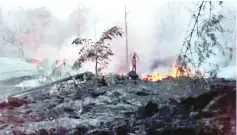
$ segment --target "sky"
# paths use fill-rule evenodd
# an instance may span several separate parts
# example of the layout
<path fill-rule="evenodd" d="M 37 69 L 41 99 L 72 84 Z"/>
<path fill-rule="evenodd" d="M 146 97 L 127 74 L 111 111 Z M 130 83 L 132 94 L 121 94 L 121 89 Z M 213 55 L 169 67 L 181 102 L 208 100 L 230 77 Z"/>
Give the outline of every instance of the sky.
<path fill-rule="evenodd" d="M 110 10 L 111 8 L 107 5 L 110 5 L 114 3 L 114 0 L 70 0 L 70 2 L 67 1 L 69 0 L 58 0 L 56 3 L 55 0 L 8 0 L 6 1 L 2 1 L 0 4 L 0 6 L 9 7 L 20 7 L 18 6 L 29 8 L 34 8 L 44 6 L 50 9 L 52 13 L 56 16 L 61 19 L 67 19 L 68 15 L 74 10 L 79 3 L 83 3 L 83 5 L 88 6 L 95 9 L 100 11 L 101 12 L 106 12 L 106 10 Z M 121 6 L 123 2 L 123 1 L 118 2 L 119 6 L 116 6 L 119 10 Z M 131 2 L 128 1 L 123 3 L 125 3 L 129 6 Z M 100 8 L 102 4 L 103 5 L 106 5 L 101 7 L 103 8 Z M 118 10 L 116 9 L 112 8 L 115 10 Z"/>
<path fill-rule="evenodd" d="M 174 4 L 170 7 L 174 7 L 178 10 L 169 10 L 169 5 L 167 6 L 164 1 L 158 0 L 56 0 L 9 0 L 5 1 L 0 1 L 0 8 L 1 6 L 7 9 L 13 9 L 18 7 L 29 8 L 35 8 L 43 6 L 47 7 L 53 14 L 55 16 L 62 21 L 67 20 L 72 11 L 77 8 L 80 3 L 88 10 L 88 14 L 87 31 L 83 35 L 84 37 L 95 38 L 94 24 L 96 29 L 96 35 L 97 37 L 106 29 L 112 26 L 117 25 L 124 27 L 124 10 L 125 4 L 129 12 L 128 16 L 129 50 L 138 52 L 141 60 L 140 69 L 144 72 L 148 72 L 147 70 L 149 67 L 150 62 L 156 58 L 163 58 L 176 56 L 177 53 L 183 41 L 191 15 L 187 10 L 192 8 L 192 2 L 183 1 L 179 3 L 186 9 L 177 9 L 181 7 Z M 123 46 L 112 48 L 116 51 L 121 52 L 117 56 L 113 61 L 117 61 L 117 65 L 115 62 L 110 68 L 113 69 L 118 66 L 119 63 L 124 62 L 124 51 L 124 39 L 120 40 L 115 40 L 113 43 L 117 46 Z M 236 8 L 234 3 L 227 4 L 230 9 Z M 161 69 L 153 72 L 170 72 L 166 69 Z M 159 39 L 156 32 L 162 33 L 163 37 Z M 161 26 L 162 23 L 165 27 L 157 27 L 156 25 Z M 172 36 L 172 40 L 167 38 L 169 37 Z M 175 13 L 175 17 L 171 15 Z M 168 27 L 166 28 L 169 24 L 170 28 Z"/>
<path fill-rule="evenodd" d="M 56 4 L 54 0 L 9 0 L 5 1 L 1 1 L 0 5 L 3 6 L 7 8 L 12 8 L 22 6 L 20 7 L 33 8 L 44 6 L 48 7 L 56 16 L 62 19 L 68 18 L 67 17 L 72 10 L 74 9 L 76 4 L 77 4 L 78 0 L 70 0 L 70 2 L 69 2 L 66 0 L 58 0 Z"/>
<path fill-rule="evenodd" d="M 70 2 L 67 1 L 69 0 L 58 0 L 56 3 L 55 0 L 8 0 L 6 1 L 1 1 L 0 5 L 7 9 L 11 9 L 19 7 L 31 8 L 35 8 L 43 6 L 47 7 L 58 19 L 63 20 L 67 20 L 70 14 L 80 3 L 84 6 L 89 9 L 89 12 L 94 15 L 92 15 L 93 20 L 97 20 L 96 25 L 97 30 L 99 35 L 106 27 L 106 26 L 113 25 L 114 22 L 118 23 L 119 22 L 123 23 L 124 19 L 124 8 L 126 4 L 126 6 L 128 11 L 130 11 L 128 18 L 130 22 L 135 18 L 139 18 L 137 16 L 143 15 L 147 16 L 148 15 L 149 17 L 149 11 L 154 4 L 158 5 L 162 2 L 156 1 L 152 1 L 148 2 L 141 0 L 118 0 L 120 1 L 114 0 L 70 0 Z M 147 22 L 146 21 L 146 19 L 144 19 L 141 23 Z M 141 9 L 141 6 L 143 10 L 138 10 Z"/>

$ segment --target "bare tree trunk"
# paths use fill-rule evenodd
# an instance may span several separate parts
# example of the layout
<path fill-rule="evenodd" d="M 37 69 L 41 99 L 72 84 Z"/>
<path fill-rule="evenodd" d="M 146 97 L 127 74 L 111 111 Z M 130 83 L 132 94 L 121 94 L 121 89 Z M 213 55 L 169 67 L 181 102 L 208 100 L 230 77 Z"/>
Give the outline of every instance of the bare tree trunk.
<path fill-rule="evenodd" d="M 96 61 L 95 66 L 95 73 L 97 77 L 98 69 L 98 60 L 96 56 L 95 63 Z"/>
<path fill-rule="evenodd" d="M 127 32 L 128 34 L 127 29 L 127 14 L 128 14 L 126 9 L 126 5 L 125 8 L 125 33 L 126 37 L 125 37 L 126 51 L 126 59 L 127 69 L 129 73 L 129 67 L 128 54 L 128 38 L 127 34 L 128 36 Z"/>
<path fill-rule="evenodd" d="M 95 61 L 95 76 L 94 81 L 95 79 L 95 83 L 97 86 L 98 76 L 98 58 L 96 56 Z"/>

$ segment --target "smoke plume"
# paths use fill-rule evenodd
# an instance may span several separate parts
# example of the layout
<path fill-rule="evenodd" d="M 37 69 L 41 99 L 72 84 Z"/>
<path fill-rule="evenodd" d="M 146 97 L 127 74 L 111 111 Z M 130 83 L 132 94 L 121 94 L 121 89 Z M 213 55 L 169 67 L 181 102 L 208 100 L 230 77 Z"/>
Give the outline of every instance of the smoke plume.
<path fill-rule="evenodd" d="M 150 70 L 151 72 L 156 69 L 162 67 L 168 67 L 168 68 L 172 67 L 175 61 L 175 57 L 166 57 L 168 58 L 161 59 L 157 59 L 153 61 L 150 67 Z"/>

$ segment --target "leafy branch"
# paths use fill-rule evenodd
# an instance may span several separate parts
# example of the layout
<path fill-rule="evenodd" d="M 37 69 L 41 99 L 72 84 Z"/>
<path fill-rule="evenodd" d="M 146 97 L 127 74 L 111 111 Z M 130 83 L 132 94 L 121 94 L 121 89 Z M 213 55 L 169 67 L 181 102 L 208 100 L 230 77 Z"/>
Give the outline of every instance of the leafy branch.
<path fill-rule="evenodd" d="M 216 56 L 218 50 L 224 56 L 228 56 L 229 60 L 232 59 L 233 49 L 233 48 L 226 45 L 227 44 L 222 44 L 218 41 L 217 36 L 219 34 L 223 34 L 225 31 L 221 24 L 225 17 L 220 13 L 222 12 L 213 12 L 215 7 L 220 6 L 224 3 L 222 2 L 218 2 L 217 5 L 214 5 L 213 2 L 202 1 L 200 5 L 199 3 L 197 10 L 196 9 L 194 13 L 191 22 L 193 19 L 194 23 L 191 28 L 191 29 L 184 41 L 180 52 L 176 62 L 176 66 L 182 73 L 182 71 L 191 70 L 192 66 L 196 72 L 199 72 L 199 70 L 207 61 L 211 56 Z M 212 68 L 211 70 L 206 72 L 211 76 L 216 76 L 219 69 L 219 65 L 209 62 L 209 64 Z M 198 59 L 194 59 L 194 54 L 197 58 Z M 209 9 L 206 8 L 209 6 Z"/>
<path fill-rule="evenodd" d="M 78 38 L 72 42 L 75 44 L 79 44 L 83 45 L 83 46 L 79 53 L 80 57 L 77 63 L 80 64 L 87 60 L 94 61 L 95 61 L 95 72 L 97 75 L 98 71 L 100 71 L 107 67 L 108 61 L 110 56 L 113 56 L 114 54 L 110 48 L 110 44 L 105 42 L 108 40 L 111 40 L 116 37 L 122 37 L 123 35 L 122 29 L 119 27 L 115 26 L 103 32 L 99 40 L 95 42 L 94 42 L 90 39 L 80 39 Z"/>

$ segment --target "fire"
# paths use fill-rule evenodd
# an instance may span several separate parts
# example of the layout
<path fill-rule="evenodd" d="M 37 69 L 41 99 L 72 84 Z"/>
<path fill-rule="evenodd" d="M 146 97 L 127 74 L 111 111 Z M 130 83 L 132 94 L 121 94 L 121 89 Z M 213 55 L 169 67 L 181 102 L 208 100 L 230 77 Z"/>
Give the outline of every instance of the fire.
<path fill-rule="evenodd" d="M 154 82 L 163 80 L 169 77 L 168 75 L 158 74 L 154 74 L 156 75 L 148 75 L 141 77 L 142 80 L 149 81 L 153 81 Z"/>
<path fill-rule="evenodd" d="M 171 77 L 173 78 L 182 77 L 180 76 L 190 77 L 192 76 L 190 72 L 186 70 L 181 72 L 178 67 L 174 65 L 170 74 L 169 75 L 159 74 L 149 75 L 143 76 L 142 75 L 141 80 L 150 81 L 151 81 L 155 82 L 164 80 Z M 65 63 L 67 61 L 64 59 L 59 59 L 61 60 L 56 60 L 56 67 L 58 67 Z M 37 67 L 40 63 L 42 61 L 35 59 L 34 58 L 31 62 Z M 126 74 L 124 73 L 119 73 L 119 76 L 126 76 Z M 104 76 L 109 75 L 106 73 L 100 73 Z M 78 59 L 78 61 L 83 61 L 82 59 Z"/>
<path fill-rule="evenodd" d="M 181 72 L 178 68 L 179 67 L 173 66 L 171 73 L 169 75 L 159 74 L 152 75 L 148 75 L 141 77 L 141 79 L 147 81 L 151 81 L 155 82 L 164 80 L 170 77 L 175 78 L 183 76 L 187 77 L 191 77 L 192 76 L 190 72 L 189 71 L 185 71 Z"/>

